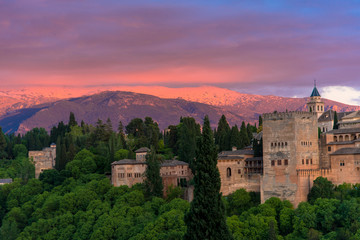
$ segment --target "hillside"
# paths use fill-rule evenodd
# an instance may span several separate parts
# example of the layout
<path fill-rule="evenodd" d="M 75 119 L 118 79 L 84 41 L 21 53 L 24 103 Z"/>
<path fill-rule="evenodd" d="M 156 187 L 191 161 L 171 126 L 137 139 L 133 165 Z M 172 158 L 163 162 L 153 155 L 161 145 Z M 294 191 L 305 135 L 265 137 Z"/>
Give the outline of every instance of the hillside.
<path fill-rule="evenodd" d="M 241 123 L 244 119 L 239 115 L 215 106 L 178 99 L 164 99 L 149 95 L 127 92 L 108 92 L 110 91 L 88 96 L 58 101 L 48 104 L 38 105 L 31 108 L 17 110 L 4 116 L 0 121 L 0 124 L 3 128 L 5 132 L 12 132 L 17 131 L 22 134 L 35 127 L 43 127 L 48 130 L 60 121 L 68 122 L 69 112 L 74 112 L 77 119 L 93 124 L 99 119 L 105 121 L 109 116 L 115 127 L 120 120 L 126 125 L 131 119 L 138 117 L 143 118 L 148 115 L 158 122 L 160 128 L 163 129 L 172 124 L 177 124 L 181 116 L 191 116 L 201 123 L 203 118 L 207 113 L 212 121 L 212 126 L 216 125 L 222 114 L 226 115 L 230 124 Z"/>
<path fill-rule="evenodd" d="M 146 87 L 141 86 L 129 87 L 124 87 L 74 88 L 31 88 L 9 91 L 0 91 L 0 125 L 9 132 L 17 131 L 20 125 L 20 132 L 24 132 L 35 126 L 43 126 L 48 129 L 58 121 L 66 121 L 70 111 L 75 112 L 79 119 L 83 119 L 90 123 L 94 123 L 99 118 L 104 120 L 109 116 L 114 122 L 121 120 L 125 123 L 135 117 L 151 116 L 158 121 L 160 126 L 164 128 L 171 124 L 178 122 L 179 116 L 194 116 L 199 122 L 206 113 L 215 117 L 210 120 L 217 121 L 222 114 L 226 115 L 231 124 L 241 124 L 242 120 L 253 123 L 257 121 L 259 114 L 276 111 L 305 111 L 308 98 L 292 98 L 273 96 L 266 96 L 240 93 L 226 89 L 208 86 L 188 88 Z M 360 110 L 360 106 L 353 106 L 329 100 L 323 99 L 326 109 L 332 109 L 339 112 Z M 124 91 L 118 93 L 123 97 L 111 95 L 111 92 L 101 92 L 105 89 L 116 90 L 121 89 L 127 91 L 126 96 Z M 217 124 L 212 121 L 213 127 Z M 41 119 L 42 115 L 46 119 Z"/>

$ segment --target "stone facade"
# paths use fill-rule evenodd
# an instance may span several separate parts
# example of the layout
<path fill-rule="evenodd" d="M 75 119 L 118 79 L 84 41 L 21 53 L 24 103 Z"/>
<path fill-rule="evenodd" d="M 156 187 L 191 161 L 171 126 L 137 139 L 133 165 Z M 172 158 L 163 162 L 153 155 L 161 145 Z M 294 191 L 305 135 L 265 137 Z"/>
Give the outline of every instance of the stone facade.
<path fill-rule="evenodd" d="M 56 151 L 56 146 L 55 144 L 51 144 L 51 146 L 43 149 L 42 151 L 29 151 L 28 155 L 30 159 L 34 162 L 35 166 L 35 177 L 38 178 L 41 172 L 48 169 L 54 169 L 55 165 Z"/>
<path fill-rule="evenodd" d="M 136 160 L 132 159 L 125 159 L 118 161 L 112 163 L 112 172 L 111 181 L 114 186 L 126 185 L 130 187 L 137 183 L 143 183 L 145 179 L 144 175 L 146 170 L 146 166 L 145 157 L 149 150 L 148 148 L 142 148 L 136 151 Z M 166 189 L 171 185 L 176 186 L 187 187 L 187 182 L 192 178 L 192 174 L 187 163 L 181 161 L 175 160 L 166 160 L 161 163 L 160 174 L 162 178 L 164 187 L 164 194 L 166 194 Z"/>
<path fill-rule="evenodd" d="M 317 126 L 317 114 L 313 112 L 289 112 L 285 113 L 263 114 L 263 175 L 260 182 L 261 188 L 261 201 L 263 202 L 271 197 L 276 197 L 289 200 L 296 205 L 301 201 L 305 201 L 303 191 L 305 191 L 299 181 L 297 170 L 312 170 L 319 169 L 319 158 Z"/>
<path fill-rule="evenodd" d="M 219 154 L 218 159 L 218 163 L 217 165 L 220 173 L 221 183 L 221 191 L 223 195 L 228 195 L 237 190 L 238 189 L 243 188 L 249 191 L 260 192 L 260 177 L 262 173 L 262 158 L 254 158 L 254 154 L 253 150 L 239 150 L 233 149 L 233 151 L 224 151 Z"/>

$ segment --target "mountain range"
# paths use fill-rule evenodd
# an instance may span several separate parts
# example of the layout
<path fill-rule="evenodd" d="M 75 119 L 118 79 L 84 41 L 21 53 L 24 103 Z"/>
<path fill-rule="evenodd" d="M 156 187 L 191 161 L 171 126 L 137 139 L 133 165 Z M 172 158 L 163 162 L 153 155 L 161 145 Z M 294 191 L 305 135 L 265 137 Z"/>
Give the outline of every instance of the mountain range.
<path fill-rule="evenodd" d="M 230 125 L 240 125 L 242 121 L 253 123 L 257 121 L 259 115 L 266 112 L 281 111 L 305 111 L 308 98 L 293 98 L 244 94 L 226 89 L 208 86 L 189 88 L 143 87 L 103 87 L 78 89 L 74 88 L 30 88 L 19 90 L 0 91 L 0 125 L 6 133 L 14 132 L 23 133 L 35 127 L 43 127 L 48 130 L 60 121 L 68 122 L 69 112 L 74 112 L 77 119 L 93 124 L 99 119 L 106 120 L 109 116 L 115 127 L 120 120 L 126 125 L 132 118 L 149 116 L 159 123 L 159 127 L 163 129 L 172 124 L 178 124 L 180 116 L 192 116 L 200 123 L 205 115 L 209 115 L 212 126 L 215 127 L 222 114 L 226 115 Z M 325 106 L 325 110 L 332 109 L 339 112 L 360 110 L 360 106 L 352 106 L 329 100 L 323 99 Z"/>

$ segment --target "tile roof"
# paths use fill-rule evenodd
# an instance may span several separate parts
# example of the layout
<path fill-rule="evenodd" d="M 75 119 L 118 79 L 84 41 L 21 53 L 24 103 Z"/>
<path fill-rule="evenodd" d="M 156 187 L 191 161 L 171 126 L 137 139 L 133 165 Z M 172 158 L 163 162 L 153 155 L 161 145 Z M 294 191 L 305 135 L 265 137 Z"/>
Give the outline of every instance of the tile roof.
<path fill-rule="evenodd" d="M 8 179 L 0 179 L 0 183 L 4 184 L 5 183 L 11 183 L 14 181 L 10 178 Z"/>
<path fill-rule="evenodd" d="M 312 92 L 310 97 L 312 97 L 319 96 L 320 98 L 320 94 L 317 89 L 315 85 L 314 88 Z"/>
<path fill-rule="evenodd" d="M 331 154 L 329 155 L 349 155 L 360 154 L 360 148 L 342 148 L 338 150 Z"/>
<path fill-rule="evenodd" d="M 176 160 L 164 160 L 162 164 L 161 163 L 161 167 L 173 166 L 184 165 L 188 165 L 188 163 L 182 161 Z"/>
<path fill-rule="evenodd" d="M 334 129 L 330 131 L 326 132 L 327 133 L 339 134 L 354 133 L 360 133 L 360 128 L 344 128 L 342 129 Z"/>
<path fill-rule="evenodd" d="M 146 147 L 142 147 L 138 149 L 134 152 L 137 153 L 150 152 L 150 149 Z"/>
<path fill-rule="evenodd" d="M 130 165 L 145 164 L 145 162 L 134 160 L 136 159 L 121 159 L 123 160 L 116 161 L 111 164 L 112 165 Z"/>
<path fill-rule="evenodd" d="M 355 142 L 353 141 L 342 141 L 340 142 L 329 142 L 328 145 L 343 145 L 352 144 Z"/>
<path fill-rule="evenodd" d="M 116 161 L 111 164 L 112 165 L 131 165 L 146 164 L 146 162 L 138 161 L 134 159 L 121 159 L 123 160 Z M 188 163 L 182 161 L 176 160 L 165 160 L 161 163 L 161 167 L 172 166 L 184 165 L 188 165 Z"/>
<path fill-rule="evenodd" d="M 242 149 L 241 150 L 229 151 L 223 151 L 218 155 L 221 156 L 230 156 L 247 155 L 252 155 L 254 154 L 254 150 Z"/>

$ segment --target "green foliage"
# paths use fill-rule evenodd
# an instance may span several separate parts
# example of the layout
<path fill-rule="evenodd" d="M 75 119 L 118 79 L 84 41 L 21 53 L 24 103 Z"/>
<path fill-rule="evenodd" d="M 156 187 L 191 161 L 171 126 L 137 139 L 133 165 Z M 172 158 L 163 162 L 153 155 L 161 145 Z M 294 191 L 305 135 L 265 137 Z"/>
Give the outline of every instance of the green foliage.
<path fill-rule="evenodd" d="M 193 173 L 195 173 L 195 169 L 193 165 L 194 159 L 196 154 L 197 142 L 196 143 L 197 138 L 200 134 L 200 125 L 196 123 L 195 118 L 186 117 L 181 119 L 177 132 L 178 132 L 178 156 L 180 161 L 183 161 L 189 163 L 189 167 L 190 167 Z"/>
<path fill-rule="evenodd" d="M 317 198 L 330 198 L 334 197 L 334 186 L 331 182 L 326 179 L 328 178 L 318 177 L 314 182 L 313 186 L 311 189 L 309 194 L 308 195 L 308 200 L 310 203 L 314 203 Z"/>
<path fill-rule="evenodd" d="M 228 230 L 225 219 L 225 211 L 220 190 L 220 175 L 217 166 L 217 152 L 213 138 L 213 136 L 208 117 L 205 116 L 202 135 L 198 143 L 198 149 L 196 153 L 196 160 L 194 163 L 195 172 L 194 179 L 195 186 L 194 193 L 194 197 L 189 211 L 186 215 L 185 220 L 187 227 L 187 231 L 183 239 L 232 239 L 232 237 Z"/>
<path fill-rule="evenodd" d="M 230 131 L 230 127 L 226 119 L 225 115 L 222 115 L 218 123 L 218 127 L 215 136 L 215 144 L 217 144 L 219 149 L 219 151 L 230 150 L 232 146 L 230 146 L 230 135 L 231 137 Z"/>
<path fill-rule="evenodd" d="M 115 160 L 119 160 L 128 158 L 129 154 L 129 151 L 125 149 L 118 149 L 120 150 L 116 151 L 115 156 Z"/>
<path fill-rule="evenodd" d="M 333 125 L 333 129 L 338 129 L 338 120 L 337 113 L 338 112 L 334 111 L 334 116 Z"/>
<path fill-rule="evenodd" d="M 170 185 L 166 190 L 166 199 L 168 202 L 176 198 L 181 198 L 183 195 L 184 191 L 181 187 Z"/>
<path fill-rule="evenodd" d="M 162 197 L 163 195 L 163 188 L 162 179 L 160 175 L 160 166 L 161 162 L 158 160 L 156 152 L 154 148 L 152 148 L 150 152 L 146 156 L 146 161 L 147 167 L 145 173 L 145 189 L 147 197 L 155 196 L 156 197 Z"/>

